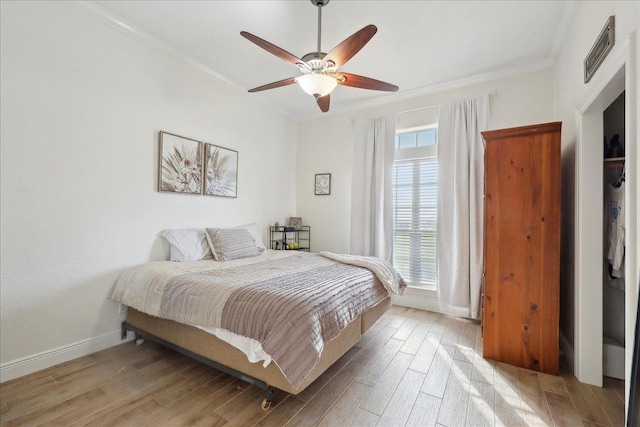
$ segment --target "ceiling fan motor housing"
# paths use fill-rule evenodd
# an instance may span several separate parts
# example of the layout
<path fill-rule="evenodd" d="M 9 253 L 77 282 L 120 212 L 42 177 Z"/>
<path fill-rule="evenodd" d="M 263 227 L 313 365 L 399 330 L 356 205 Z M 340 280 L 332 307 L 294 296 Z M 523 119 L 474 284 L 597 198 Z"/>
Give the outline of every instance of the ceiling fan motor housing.
<path fill-rule="evenodd" d="M 303 61 L 309 63 L 313 61 L 318 61 L 320 62 L 326 55 L 326 53 L 322 52 L 312 52 L 304 55 L 301 59 Z"/>

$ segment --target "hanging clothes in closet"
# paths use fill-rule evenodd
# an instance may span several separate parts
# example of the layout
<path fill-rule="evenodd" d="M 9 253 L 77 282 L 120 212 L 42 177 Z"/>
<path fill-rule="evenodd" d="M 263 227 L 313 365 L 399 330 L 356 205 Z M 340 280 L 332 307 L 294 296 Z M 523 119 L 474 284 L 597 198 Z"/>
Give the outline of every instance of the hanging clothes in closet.
<path fill-rule="evenodd" d="M 624 278 L 625 232 L 625 176 L 624 170 L 615 183 L 607 185 L 605 196 L 605 213 L 608 224 L 607 229 L 608 236 L 606 240 L 608 248 L 607 253 L 607 258 L 609 262 L 609 273 L 611 278 Z M 618 280 L 608 282 L 624 291 L 624 281 Z"/>

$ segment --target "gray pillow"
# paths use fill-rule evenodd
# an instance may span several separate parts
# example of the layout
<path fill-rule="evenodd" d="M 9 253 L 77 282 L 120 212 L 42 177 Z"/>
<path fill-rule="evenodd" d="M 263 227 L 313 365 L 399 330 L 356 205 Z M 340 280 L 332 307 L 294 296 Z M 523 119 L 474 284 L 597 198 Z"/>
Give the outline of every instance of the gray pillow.
<path fill-rule="evenodd" d="M 207 238 L 214 257 L 218 261 L 224 261 L 248 257 L 258 256 L 265 250 L 257 247 L 254 239 L 246 229 L 228 229 L 206 228 Z"/>

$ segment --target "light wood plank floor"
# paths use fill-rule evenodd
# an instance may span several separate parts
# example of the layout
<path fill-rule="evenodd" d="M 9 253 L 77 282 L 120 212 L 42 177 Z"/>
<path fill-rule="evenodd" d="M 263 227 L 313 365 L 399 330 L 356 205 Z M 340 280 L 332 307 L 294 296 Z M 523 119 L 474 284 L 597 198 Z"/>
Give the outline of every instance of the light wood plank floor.
<path fill-rule="evenodd" d="M 257 388 L 150 342 L 137 346 L 131 342 L 62 364 L 0 385 L 0 425 L 74 425 L 177 426 L 188 425 L 219 426 L 361 426 L 607 426 L 618 427 L 624 424 L 624 383 L 606 378 L 604 389 L 579 383 L 564 367 L 560 378 L 483 359 L 479 324 L 465 320 L 413 309 L 393 307 L 365 334 L 360 342 L 302 393 L 296 396 L 277 392 L 271 409 L 264 411 L 259 407 L 264 394 Z"/>

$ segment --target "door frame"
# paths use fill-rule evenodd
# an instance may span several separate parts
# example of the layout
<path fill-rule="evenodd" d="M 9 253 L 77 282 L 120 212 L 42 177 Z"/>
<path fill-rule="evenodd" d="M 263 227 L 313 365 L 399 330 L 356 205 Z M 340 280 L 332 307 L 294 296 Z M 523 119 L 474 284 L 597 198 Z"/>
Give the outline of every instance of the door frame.
<path fill-rule="evenodd" d="M 602 305 L 603 249 L 603 234 L 593 230 L 602 230 L 603 218 L 603 134 L 602 113 L 621 92 L 625 91 L 625 146 L 627 190 L 625 196 L 626 218 L 625 291 L 625 341 L 625 355 L 626 403 L 628 401 L 638 294 L 638 262 L 637 238 L 638 166 L 640 165 L 636 117 L 637 93 L 636 37 L 635 32 L 630 34 L 620 49 L 606 61 L 576 110 L 576 126 L 575 237 L 575 308 L 574 365 L 576 377 L 582 382 L 602 386 L 603 378 L 602 350 L 603 310 Z"/>

